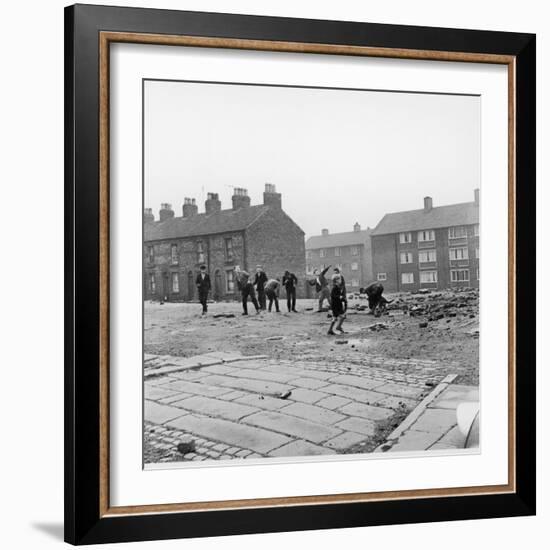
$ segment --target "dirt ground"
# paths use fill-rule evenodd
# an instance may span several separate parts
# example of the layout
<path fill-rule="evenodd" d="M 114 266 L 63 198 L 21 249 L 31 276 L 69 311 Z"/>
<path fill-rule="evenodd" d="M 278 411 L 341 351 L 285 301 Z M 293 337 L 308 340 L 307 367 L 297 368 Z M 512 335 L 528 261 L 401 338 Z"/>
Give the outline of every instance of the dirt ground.
<path fill-rule="evenodd" d="M 478 295 L 476 290 L 386 294 L 392 302 L 385 315 L 377 319 L 368 311 L 366 299 L 355 295 L 349 299 L 347 318 L 343 328 L 349 333 L 341 336 L 326 335 L 330 321 L 327 312 L 317 313 L 317 300 L 297 300 L 298 313 L 254 313 L 254 308 L 249 303 L 249 316 L 241 316 L 241 306 L 239 302 L 210 303 L 207 317 L 201 317 L 201 306 L 197 303 L 144 303 L 145 353 L 187 357 L 214 351 L 237 351 L 246 355 L 264 354 L 271 358 L 310 362 L 330 360 L 340 364 L 366 364 L 370 355 L 389 359 L 432 360 L 440 362 L 438 375 L 459 374 L 456 383 L 478 385 L 479 340 Z M 404 367 L 391 360 L 388 369 Z M 281 299 L 281 311 L 287 307 Z"/>

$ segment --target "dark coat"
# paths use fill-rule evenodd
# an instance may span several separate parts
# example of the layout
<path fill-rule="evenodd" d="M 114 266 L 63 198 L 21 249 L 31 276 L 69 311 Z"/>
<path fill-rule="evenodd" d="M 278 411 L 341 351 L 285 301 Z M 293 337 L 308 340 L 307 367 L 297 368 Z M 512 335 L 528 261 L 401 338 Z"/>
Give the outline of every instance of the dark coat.
<path fill-rule="evenodd" d="M 210 291 L 211 287 L 211 283 L 210 278 L 208 273 L 206 273 L 204 278 L 203 280 L 202 276 L 200 272 L 197 276 L 196 281 L 196 285 L 198 289 L 199 293 L 207 293 Z"/>
<path fill-rule="evenodd" d="M 263 290 L 266 283 L 268 279 L 266 273 L 263 271 L 259 271 L 261 272 L 256 272 L 253 282 L 253 284 L 257 287 L 255 288 L 259 291 Z"/>
<path fill-rule="evenodd" d="M 288 275 L 284 275 L 282 280 L 282 284 L 285 288 L 287 291 L 295 289 L 297 285 L 298 281 L 297 276 L 293 273 L 289 273 Z"/>
<path fill-rule="evenodd" d="M 334 285 L 331 291 L 331 306 L 332 312 L 334 317 L 344 314 L 345 310 L 344 301 L 342 292 L 342 288 L 341 288 L 336 285 Z"/>
<path fill-rule="evenodd" d="M 330 267 L 331 266 L 327 266 L 314 280 L 310 280 L 309 283 L 311 285 L 315 285 L 316 292 L 320 292 L 322 288 L 324 288 L 328 286 L 328 281 L 325 276 Z"/>

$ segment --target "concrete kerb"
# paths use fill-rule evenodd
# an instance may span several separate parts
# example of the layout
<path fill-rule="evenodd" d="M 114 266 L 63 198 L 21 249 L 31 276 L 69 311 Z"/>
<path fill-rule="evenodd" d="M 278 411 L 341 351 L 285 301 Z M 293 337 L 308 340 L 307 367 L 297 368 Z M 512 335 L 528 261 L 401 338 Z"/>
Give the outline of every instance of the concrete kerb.
<path fill-rule="evenodd" d="M 401 435 L 413 425 L 424 412 L 431 403 L 457 378 L 458 374 L 449 374 L 425 397 L 395 430 L 387 437 L 385 442 L 376 448 L 374 452 L 383 452 L 388 449 L 382 449 L 388 445 L 392 446 Z"/>
<path fill-rule="evenodd" d="M 146 379 L 160 376 L 176 372 L 188 370 L 199 369 L 202 367 L 231 363 L 240 361 L 261 360 L 269 358 L 265 355 L 253 355 L 251 356 L 231 356 L 227 358 L 208 356 L 201 356 L 201 361 L 193 361 L 193 358 L 188 358 L 187 364 L 172 365 L 152 369 L 144 372 L 144 378 Z"/>

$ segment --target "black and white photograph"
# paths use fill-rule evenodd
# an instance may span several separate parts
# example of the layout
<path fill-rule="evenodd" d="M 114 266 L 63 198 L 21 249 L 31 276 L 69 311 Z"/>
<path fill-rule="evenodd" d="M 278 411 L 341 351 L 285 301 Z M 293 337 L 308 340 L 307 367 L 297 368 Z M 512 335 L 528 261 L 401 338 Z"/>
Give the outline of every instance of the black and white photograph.
<path fill-rule="evenodd" d="M 473 453 L 479 449 L 479 209 L 481 188 L 480 153 L 480 97 L 476 95 L 413 93 L 403 91 L 329 88 L 145 79 L 143 83 L 143 281 L 144 467 L 174 467 L 198 462 L 273 459 L 329 459 L 343 455 L 418 453 Z"/>

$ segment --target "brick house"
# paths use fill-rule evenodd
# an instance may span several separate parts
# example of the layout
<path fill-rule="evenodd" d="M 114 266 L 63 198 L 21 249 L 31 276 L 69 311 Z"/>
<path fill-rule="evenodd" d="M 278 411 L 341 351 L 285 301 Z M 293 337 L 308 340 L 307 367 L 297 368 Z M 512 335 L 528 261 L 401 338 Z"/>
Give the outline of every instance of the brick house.
<path fill-rule="evenodd" d="M 479 287 L 479 190 L 475 189 L 473 202 L 434 207 L 431 197 L 424 197 L 424 209 L 386 214 L 372 232 L 372 244 L 373 272 L 375 279 L 382 282 L 387 291 L 398 291 L 417 290 L 421 288 Z"/>
<path fill-rule="evenodd" d="M 356 222 L 353 231 L 330 234 L 328 229 L 322 229 L 321 235 L 315 235 L 306 240 L 306 272 L 312 279 L 314 269 L 323 268 L 330 264 L 332 267 L 329 273 L 332 274 L 332 268 L 339 267 L 345 279 L 347 291 L 358 291 L 360 287 L 367 286 L 372 280 L 371 229 L 362 230 L 360 225 Z"/>
<path fill-rule="evenodd" d="M 189 301 L 197 298 L 195 280 L 201 264 L 205 264 L 212 281 L 212 298 L 219 300 L 233 299 L 238 293 L 233 274 L 235 266 L 253 273 L 257 265 L 262 265 L 268 276 L 282 276 L 286 269 L 295 273 L 301 283 L 298 295 L 304 295 L 305 259 L 304 232 L 282 209 L 281 194 L 276 192 L 274 185 L 266 184 L 263 204 L 251 205 L 246 189 L 235 188 L 232 198 L 232 208 L 223 210 L 217 193 L 208 193 L 204 213 L 199 213 L 195 199 L 185 198 L 181 216 L 176 218 L 170 204 L 162 204 L 157 222 L 150 208 L 144 210 L 144 250 L 143 276 L 144 299 L 166 299 L 172 301 Z"/>

